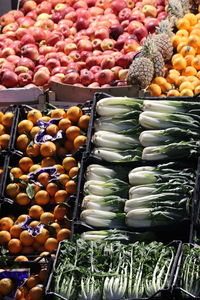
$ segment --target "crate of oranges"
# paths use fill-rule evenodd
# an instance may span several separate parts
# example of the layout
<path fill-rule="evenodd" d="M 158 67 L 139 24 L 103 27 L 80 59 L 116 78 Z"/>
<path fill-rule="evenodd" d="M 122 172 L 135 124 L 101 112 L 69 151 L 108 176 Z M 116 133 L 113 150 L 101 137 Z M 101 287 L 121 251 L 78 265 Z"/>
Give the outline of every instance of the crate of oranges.
<path fill-rule="evenodd" d="M 0 299 L 10 299 L 23 300 L 21 299 L 37 300 L 42 299 L 43 295 L 44 286 L 46 283 L 48 276 L 48 268 L 50 261 L 50 256 L 44 255 L 38 257 L 34 256 L 26 256 L 22 255 L 11 257 L 3 255 L 3 260 L 0 261 Z"/>

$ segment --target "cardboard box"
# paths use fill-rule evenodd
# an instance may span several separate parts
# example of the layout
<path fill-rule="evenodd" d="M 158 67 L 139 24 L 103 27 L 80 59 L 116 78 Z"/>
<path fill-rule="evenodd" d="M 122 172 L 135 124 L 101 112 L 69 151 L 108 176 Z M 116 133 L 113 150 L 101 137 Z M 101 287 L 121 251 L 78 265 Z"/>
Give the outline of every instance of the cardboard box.
<path fill-rule="evenodd" d="M 43 90 L 39 88 L 35 87 L 31 88 L 13 88 L 5 90 L 1 90 L 0 93 L 0 107 L 7 107 L 12 104 L 20 105 L 21 104 L 26 104 L 34 107 L 43 108 L 46 100 L 46 95 L 45 95 Z"/>
<path fill-rule="evenodd" d="M 119 96 L 136 97 L 140 96 L 141 97 L 145 95 L 144 91 L 140 90 L 138 86 L 124 86 L 120 87 L 100 88 L 95 88 L 79 87 L 71 85 L 58 83 L 56 82 L 51 82 L 50 87 L 50 89 L 48 95 L 49 99 L 48 101 L 54 105 L 58 106 L 64 104 L 64 102 L 69 104 L 71 105 L 79 103 L 83 103 L 88 100 L 92 100 L 96 92 L 102 92 L 115 96 Z"/>

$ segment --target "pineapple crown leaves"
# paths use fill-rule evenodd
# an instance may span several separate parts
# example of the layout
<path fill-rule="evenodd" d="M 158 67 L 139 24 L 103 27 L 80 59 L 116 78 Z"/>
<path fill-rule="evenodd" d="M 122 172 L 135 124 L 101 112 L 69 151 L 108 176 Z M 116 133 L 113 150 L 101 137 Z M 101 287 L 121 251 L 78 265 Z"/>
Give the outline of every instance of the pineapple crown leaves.
<path fill-rule="evenodd" d="M 166 8 L 167 11 L 170 16 L 175 16 L 182 17 L 184 15 L 183 8 L 182 4 L 180 0 L 175 1 L 173 0 L 168 0 L 168 4 Z"/>
<path fill-rule="evenodd" d="M 141 50 L 142 57 L 143 56 L 148 58 L 152 58 L 155 52 L 156 51 L 157 51 L 156 47 L 153 40 L 153 37 L 150 33 L 146 38 L 146 39 Z"/>
<path fill-rule="evenodd" d="M 159 34 L 166 34 L 170 36 L 173 35 L 172 26 L 171 22 L 167 19 L 166 19 L 162 21 L 161 21 L 157 27 L 156 28 L 156 32 L 154 33 Z"/>

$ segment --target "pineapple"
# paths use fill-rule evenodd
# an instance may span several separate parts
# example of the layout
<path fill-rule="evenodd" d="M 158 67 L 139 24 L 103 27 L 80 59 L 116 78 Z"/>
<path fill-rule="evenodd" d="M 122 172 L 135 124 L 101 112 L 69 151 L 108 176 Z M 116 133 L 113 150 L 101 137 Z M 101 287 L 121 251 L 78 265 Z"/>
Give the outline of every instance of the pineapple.
<path fill-rule="evenodd" d="M 156 31 L 156 35 L 154 35 L 153 39 L 156 47 L 157 49 L 162 55 L 164 59 L 164 61 L 166 61 L 170 60 L 173 54 L 173 47 L 171 39 L 172 33 L 171 25 L 168 20 L 161 21 Z"/>

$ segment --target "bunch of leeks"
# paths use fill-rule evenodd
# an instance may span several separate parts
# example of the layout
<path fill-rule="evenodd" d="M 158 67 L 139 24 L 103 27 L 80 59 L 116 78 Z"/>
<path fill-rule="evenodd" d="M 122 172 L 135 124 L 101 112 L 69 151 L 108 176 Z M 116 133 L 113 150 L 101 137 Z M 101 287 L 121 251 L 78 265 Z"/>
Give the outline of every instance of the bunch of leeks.
<path fill-rule="evenodd" d="M 66 241 L 62 243 L 56 266 L 53 273 L 53 280 L 52 291 L 70 300 L 119 300 L 129 298 L 142 298 L 149 297 L 157 293 L 164 288 L 168 288 L 169 284 L 170 273 L 172 269 L 176 249 L 172 246 L 165 246 L 161 243 L 155 242 L 148 244 L 138 242 L 125 245 L 118 241 L 87 241 L 79 239 L 74 242 Z"/>

